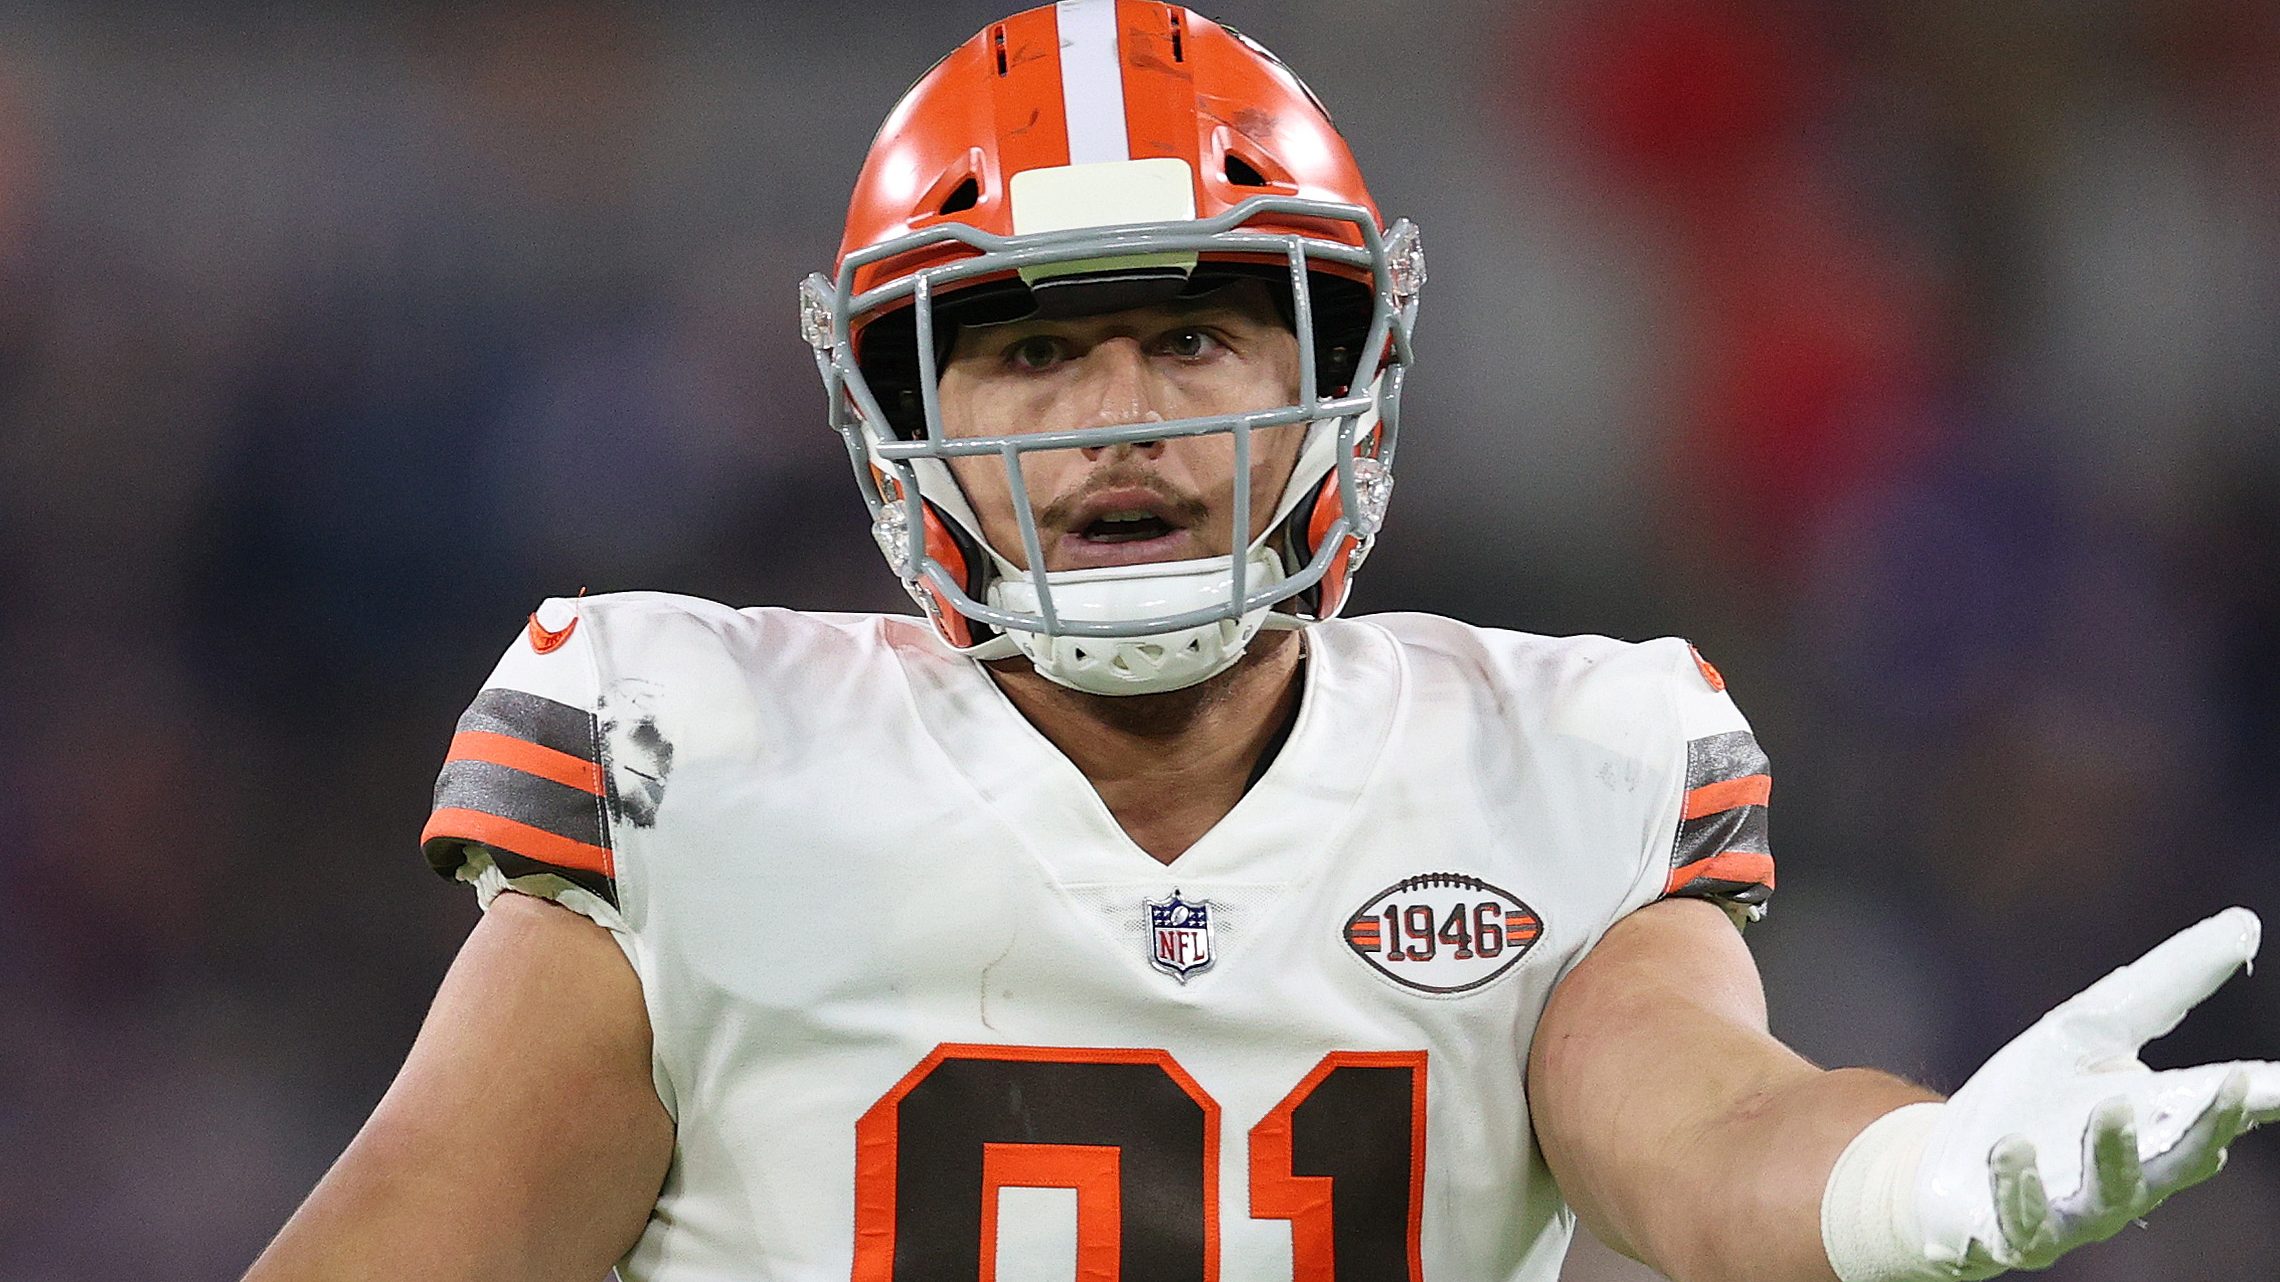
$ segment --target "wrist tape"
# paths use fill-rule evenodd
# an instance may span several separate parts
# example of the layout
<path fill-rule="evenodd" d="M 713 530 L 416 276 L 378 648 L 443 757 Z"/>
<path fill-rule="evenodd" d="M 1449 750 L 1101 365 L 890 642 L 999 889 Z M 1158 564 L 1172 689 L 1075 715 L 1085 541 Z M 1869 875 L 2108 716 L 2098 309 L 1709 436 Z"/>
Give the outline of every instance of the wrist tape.
<path fill-rule="evenodd" d="M 1845 1148 L 1832 1171 L 1820 1207 L 1823 1246 L 1840 1282 L 1952 1282 L 1960 1276 L 1953 1267 L 1927 1257 L 1917 1206 L 1917 1178 L 1932 1131 L 1939 1121 L 1944 1104 L 1925 1101 L 1900 1108 L 1876 1119 Z"/>

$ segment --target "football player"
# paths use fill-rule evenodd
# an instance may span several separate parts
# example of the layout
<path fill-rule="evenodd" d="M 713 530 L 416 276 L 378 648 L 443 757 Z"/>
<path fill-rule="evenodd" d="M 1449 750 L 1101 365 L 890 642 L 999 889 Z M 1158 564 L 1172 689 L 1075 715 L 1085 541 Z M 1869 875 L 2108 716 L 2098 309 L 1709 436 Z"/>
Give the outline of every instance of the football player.
<path fill-rule="evenodd" d="M 993 23 L 931 70 L 892 111 L 858 179 L 836 270 L 802 288 L 802 318 L 882 550 L 925 617 L 824 616 L 639 593 L 542 603 L 458 725 L 424 839 L 433 866 L 474 886 L 486 908 L 387 1098 L 253 1271 L 257 1278 L 598 1278 L 950 1282 L 1012 1274 L 1158 1282 L 1553 1279 L 1576 1221 L 1676 1280 L 1970 1279 L 2047 1263 L 2213 1173 L 2242 1129 L 2280 1113 L 2280 1067 L 2244 1063 L 2153 1073 L 2135 1056 L 2255 952 L 2259 925 L 2244 909 L 2215 915 L 2051 1013 L 1946 1100 L 1877 1071 L 1813 1067 L 1768 1035 L 1758 978 L 1737 929 L 1773 892 L 1767 763 L 1715 671 L 1683 642 L 1530 637 L 1426 616 L 1336 617 L 1386 513 L 1424 263 L 1415 227 L 1384 221 L 1327 113 L 1289 69 L 1234 30 L 1153 0 L 1070 0 Z"/>

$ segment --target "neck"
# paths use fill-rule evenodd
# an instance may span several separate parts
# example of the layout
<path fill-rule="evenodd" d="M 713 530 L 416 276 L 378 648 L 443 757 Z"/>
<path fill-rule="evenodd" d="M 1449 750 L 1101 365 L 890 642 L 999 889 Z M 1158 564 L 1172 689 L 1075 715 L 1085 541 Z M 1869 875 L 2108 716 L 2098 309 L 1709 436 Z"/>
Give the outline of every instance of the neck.
<path fill-rule="evenodd" d="M 1038 675 L 1026 660 L 1004 660 L 987 666 L 1009 701 L 1086 776 L 1130 838 L 1151 855 L 1168 865 L 1229 812 L 1242 795 L 1267 752 L 1297 712 L 1304 649 L 1298 632 L 1262 632 L 1234 668 L 1192 687 L 1154 695 L 1098 696 L 1069 689 Z"/>

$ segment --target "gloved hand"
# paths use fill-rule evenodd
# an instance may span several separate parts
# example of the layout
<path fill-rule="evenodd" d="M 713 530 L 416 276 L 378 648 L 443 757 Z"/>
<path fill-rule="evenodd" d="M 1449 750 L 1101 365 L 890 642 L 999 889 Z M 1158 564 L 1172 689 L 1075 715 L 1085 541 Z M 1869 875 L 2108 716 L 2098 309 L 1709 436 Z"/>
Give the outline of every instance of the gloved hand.
<path fill-rule="evenodd" d="M 2235 907 L 2192 926 L 2063 1003 L 1997 1053 L 1945 1104 L 1911 1106 L 1872 1125 L 1840 1161 L 1824 1206 L 1824 1240 L 1842 1279 L 1982 1279 L 2012 1268 L 2043 1268 L 2072 1248 L 2108 1237 L 2179 1190 L 2208 1178 L 2222 1168 L 2227 1144 L 2253 1125 L 2280 1118 L 2280 1063 L 2238 1061 L 2155 1073 L 2136 1058 L 2142 1045 L 2165 1034 L 2257 952 L 2261 924 L 2253 911 Z M 1872 1230 L 1873 1202 L 1888 1196 L 1892 1215 Z"/>

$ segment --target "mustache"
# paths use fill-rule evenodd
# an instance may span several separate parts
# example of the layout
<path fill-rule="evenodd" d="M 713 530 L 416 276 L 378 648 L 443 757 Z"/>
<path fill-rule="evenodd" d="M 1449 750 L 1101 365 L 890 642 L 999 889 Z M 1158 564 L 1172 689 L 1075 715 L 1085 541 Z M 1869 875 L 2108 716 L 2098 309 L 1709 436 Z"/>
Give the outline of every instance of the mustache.
<path fill-rule="evenodd" d="M 1079 490 L 1056 499 L 1040 511 L 1038 521 L 1041 528 L 1068 529 L 1079 509 L 1097 494 L 1118 489 L 1139 489 L 1147 491 L 1166 515 L 1185 528 L 1202 524 L 1209 516 L 1209 506 L 1197 497 L 1174 492 L 1152 474 L 1133 469 L 1111 469 L 1091 476 Z"/>

